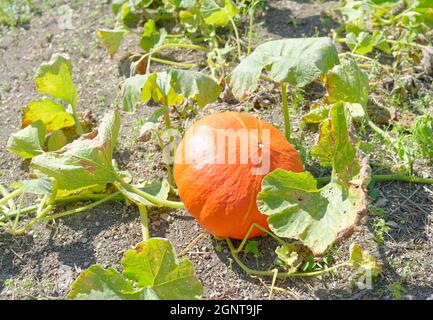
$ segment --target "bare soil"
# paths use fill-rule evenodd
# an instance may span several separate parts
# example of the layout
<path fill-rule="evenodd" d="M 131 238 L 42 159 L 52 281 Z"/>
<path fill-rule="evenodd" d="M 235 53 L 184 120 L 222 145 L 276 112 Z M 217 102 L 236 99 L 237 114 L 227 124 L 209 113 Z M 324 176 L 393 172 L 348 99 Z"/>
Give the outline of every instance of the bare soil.
<path fill-rule="evenodd" d="M 56 1 L 58 5 L 31 20 L 30 26 L 8 31 L 0 37 L 0 182 L 5 185 L 26 178 L 28 164 L 17 156 L 7 152 L 5 147 L 9 135 L 19 128 L 22 107 L 39 96 L 32 81 L 35 71 L 41 62 L 48 60 L 54 52 L 69 53 L 73 64 L 74 81 L 79 93 L 79 107 L 81 111 L 89 110 L 97 120 L 112 107 L 118 93 L 118 86 L 123 77 L 117 68 L 121 57 L 135 46 L 133 39 L 124 42 L 120 53 L 112 60 L 98 42 L 95 33 L 98 28 L 113 26 L 110 4 L 100 0 L 75 1 Z M 108 203 L 84 213 L 39 226 L 25 236 L 15 237 L 0 232 L 0 299 L 64 299 L 71 283 L 80 271 L 95 263 L 120 268 L 120 260 L 124 251 L 142 240 L 137 208 L 119 203 Z M 390 222 L 391 230 L 381 245 L 375 243 L 374 217 L 372 212 L 354 235 L 332 250 L 336 262 L 347 259 L 349 243 L 357 242 L 370 251 L 383 266 L 383 272 L 371 290 L 360 288 L 351 270 L 344 270 L 318 278 L 278 280 L 272 299 L 393 299 L 392 284 L 401 283 L 405 289 L 401 296 L 408 299 L 433 299 L 433 187 L 400 183 L 384 183 L 379 185 L 379 197 L 373 205 L 384 208 L 386 221 Z M 185 255 L 192 261 L 205 289 L 204 299 L 268 299 L 271 279 L 250 277 L 237 267 L 224 243 L 207 235 Z M 327 35 L 337 24 L 330 19 L 336 1 L 288 1 L 268 0 L 270 8 L 260 15 L 256 43 L 276 38 Z M 139 142 L 135 139 L 138 119 L 152 112 L 152 106 L 145 106 L 134 114 L 123 114 L 123 128 L 115 156 L 121 168 L 129 170 L 136 180 L 157 180 L 165 175 L 159 153 L 153 144 Z M 151 235 L 168 238 L 179 252 L 204 230 L 183 210 L 160 209 L 151 218 Z M 265 270 L 273 264 L 275 244 L 270 238 L 262 238 L 259 245 L 263 258 L 257 259 L 250 255 L 244 257 L 248 264 Z M 278 110 L 279 100 L 270 92 L 267 105 L 249 112 L 280 126 L 283 118 Z M 61 30 L 58 26 L 58 6 L 67 3 L 73 11 L 73 30 Z M 244 110 L 242 105 L 220 103 L 206 107 L 200 115 L 222 110 Z"/>

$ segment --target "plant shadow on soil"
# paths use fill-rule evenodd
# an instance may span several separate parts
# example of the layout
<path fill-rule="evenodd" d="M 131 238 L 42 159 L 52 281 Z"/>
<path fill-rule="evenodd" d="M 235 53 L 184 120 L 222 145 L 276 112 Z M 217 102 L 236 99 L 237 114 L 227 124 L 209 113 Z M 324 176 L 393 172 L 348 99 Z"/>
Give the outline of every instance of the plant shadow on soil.
<path fill-rule="evenodd" d="M 410 274 L 420 272 L 429 273 L 428 268 L 433 266 L 431 255 L 426 252 L 431 245 L 431 239 L 429 239 L 429 217 L 433 211 L 433 203 L 430 199 L 431 194 L 423 190 L 422 185 L 411 185 L 407 183 L 386 183 L 379 186 L 383 196 L 390 202 L 395 200 L 400 201 L 384 208 L 384 214 L 380 216 L 386 220 L 397 223 L 385 237 L 385 241 L 381 244 L 377 244 L 378 261 L 382 266 L 381 275 L 374 281 L 372 290 L 364 289 L 354 293 L 349 288 L 325 289 L 318 289 L 315 293 L 320 299 L 329 299 L 330 295 L 346 299 L 363 299 L 396 298 L 388 295 L 391 293 L 386 291 L 387 286 L 397 282 L 402 284 L 405 289 L 402 293 L 417 299 L 431 299 L 433 295 L 433 288 L 431 283 L 420 283 L 415 279 L 405 279 L 401 268 L 408 267 L 410 271 L 406 271 Z M 365 225 L 373 236 L 377 231 L 374 225 L 374 216 L 369 212 Z"/>
<path fill-rule="evenodd" d="M 308 12 L 308 16 L 302 17 L 297 16 L 291 9 L 278 7 L 274 4 L 270 4 L 269 8 L 264 16 L 260 20 L 263 24 L 263 28 L 267 33 L 276 35 L 285 38 L 291 38 L 321 36 L 327 36 L 331 29 L 335 29 L 339 25 L 334 20 L 323 11 L 319 9 L 313 12 L 311 8 L 305 8 Z M 301 4 L 305 4 L 305 1 L 295 1 Z"/>
<path fill-rule="evenodd" d="M 118 224 L 129 224 L 134 218 L 134 214 L 124 214 L 130 209 L 122 204 L 114 203 L 108 203 L 89 210 L 84 213 L 78 213 L 73 216 L 59 219 L 54 223 L 50 222 L 44 225 L 37 226 L 32 234 L 17 236 L 4 233 L 0 234 L 0 293 L 4 288 L 5 279 L 20 277 L 23 272 L 35 279 L 42 279 L 49 276 L 50 271 L 62 266 L 66 266 L 72 269 L 83 269 L 97 262 L 95 239 L 107 230 L 111 230 Z M 102 236 L 107 244 L 115 232 Z M 129 239 L 124 240 L 122 236 L 121 242 L 130 243 Z M 119 250 L 120 257 L 123 250 Z M 30 266 L 32 270 L 25 270 Z"/>

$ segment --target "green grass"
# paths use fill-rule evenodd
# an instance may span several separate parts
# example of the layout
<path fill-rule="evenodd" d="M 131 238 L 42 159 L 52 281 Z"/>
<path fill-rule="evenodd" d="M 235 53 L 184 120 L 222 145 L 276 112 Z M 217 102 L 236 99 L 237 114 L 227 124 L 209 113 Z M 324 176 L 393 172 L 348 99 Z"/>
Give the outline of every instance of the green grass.
<path fill-rule="evenodd" d="M 36 14 L 40 14 L 44 9 L 49 8 L 54 6 L 51 0 L 0 0 L 0 28 L 4 27 L 11 28 L 15 28 L 30 23 L 32 16 Z"/>

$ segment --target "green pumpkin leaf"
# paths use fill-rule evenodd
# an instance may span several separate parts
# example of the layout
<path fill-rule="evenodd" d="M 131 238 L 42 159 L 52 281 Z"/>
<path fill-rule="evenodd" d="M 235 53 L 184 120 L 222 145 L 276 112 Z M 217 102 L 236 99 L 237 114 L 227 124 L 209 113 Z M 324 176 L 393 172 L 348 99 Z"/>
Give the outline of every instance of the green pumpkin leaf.
<path fill-rule="evenodd" d="M 199 298 L 203 291 L 202 286 L 195 276 L 192 264 L 188 259 L 178 260 L 173 247 L 168 240 L 157 238 L 151 238 L 150 240 L 140 243 L 132 250 L 128 250 L 125 254 L 121 264 L 124 266 L 123 274 L 128 278 L 136 282 L 136 288 L 142 288 L 142 297 L 146 300 L 164 299 L 177 300 L 189 300 Z"/>
<path fill-rule="evenodd" d="M 56 179 L 59 189 L 64 190 L 73 190 L 97 184 L 103 184 L 112 183 L 116 180 L 117 176 L 112 165 L 112 154 L 116 143 L 120 128 L 120 114 L 116 111 L 105 115 L 98 129 L 90 133 L 84 135 L 59 150 L 42 154 L 32 159 L 31 166 L 36 173 L 45 175 Z"/>
<path fill-rule="evenodd" d="M 368 77 L 357 65 L 355 61 L 351 60 L 346 60 L 341 63 L 328 72 L 325 85 L 328 93 L 327 99 L 329 103 L 335 103 L 339 101 L 343 101 L 351 103 L 360 103 L 366 111 L 368 98 Z"/>
<path fill-rule="evenodd" d="M 127 279 L 113 268 L 104 269 L 99 265 L 93 265 L 82 272 L 79 276 L 73 283 L 67 297 L 70 300 L 137 300 L 140 294 L 134 291 L 132 281 Z"/>
<path fill-rule="evenodd" d="M 200 27 L 201 21 L 200 9 L 198 7 L 194 7 L 189 10 L 181 10 L 179 13 L 179 18 L 180 22 L 185 29 L 189 32 L 191 33 L 196 32 L 199 27 Z"/>
<path fill-rule="evenodd" d="M 154 86 L 155 81 L 156 77 L 156 73 L 151 73 L 153 74 L 136 75 L 125 80 L 123 87 L 123 98 L 122 100 L 123 110 L 128 112 L 132 112 L 136 110 L 136 107 L 139 102 L 148 102 L 151 98 L 151 91 Z M 146 87 L 146 89 L 143 88 Z"/>
<path fill-rule="evenodd" d="M 37 70 L 35 81 L 38 91 L 43 94 L 47 94 L 57 99 L 60 99 L 69 104 L 74 108 L 76 107 L 78 98 L 77 92 L 72 80 L 72 66 L 68 55 L 62 54 L 54 54 L 48 63 L 43 63 Z"/>
<path fill-rule="evenodd" d="M 75 122 L 74 118 L 68 113 L 62 105 L 53 101 L 49 99 L 42 99 L 38 100 L 34 100 L 23 109 L 22 127 L 25 127 L 34 122 L 40 120 L 44 123 L 45 127 L 48 132 L 52 132 L 60 129 L 69 127 L 74 126 Z"/>
<path fill-rule="evenodd" d="M 233 4 L 230 0 L 225 0 L 223 5 L 222 1 L 208 0 L 202 0 L 202 4 L 200 10 L 204 18 L 205 23 L 212 26 L 225 26 L 229 23 L 231 18 L 235 17 L 239 11 Z"/>
<path fill-rule="evenodd" d="M 310 249 L 314 255 L 323 255 L 334 243 L 351 234 L 367 211 L 367 197 L 363 180 L 361 184 L 351 184 L 347 190 L 336 182 L 332 182 L 321 189 L 317 189 L 317 182 L 311 174 L 307 172 L 296 173 L 277 169 L 266 176 L 262 183 L 262 188 L 257 198 L 258 207 L 261 212 L 269 216 L 268 221 L 271 230 L 277 235 L 281 237 L 297 239 Z"/>
<path fill-rule="evenodd" d="M 55 151 L 60 149 L 68 143 L 68 142 L 67 138 L 62 130 L 56 130 L 49 136 L 47 144 L 48 148 L 48 151 Z"/>
<path fill-rule="evenodd" d="M 53 182 L 50 178 L 46 177 L 41 177 L 43 178 L 22 181 L 12 184 L 12 187 L 16 188 L 20 188 L 24 193 L 28 193 L 40 195 L 50 195 L 53 191 Z"/>
<path fill-rule="evenodd" d="M 362 31 L 364 32 L 360 32 L 357 37 L 354 33 L 350 33 L 346 35 L 346 43 L 349 48 L 354 52 L 358 54 L 365 54 L 369 53 L 373 50 L 375 42 L 373 37 L 374 36 L 367 32 Z"/>
<path fill-rule="evenodd" d="M 212 77 L 199 72 L 187 70 L 181 70 L 173 69 L 169 71 L 170 82 L 172 87 L 177 94 L 181 95 L 185 98 L 195 100 L 201 108 L 202 107 L 217 100 L 222 90 L 216 81 Z"/>
<path fill-rule="evenodd" d="M 137 75 L 126 80 L 123 87 L 123 109 L 126 111 L 134 111 L 139 102 L 147 102 L 151 99 L 158 103 L 168 106 L 170 106 L 182 103 L 184 99 L 194 99 L 201 107 L 218 99 L 221 89 L 215 80 L 211 77 L 195 71 L 180 70 L 172 69 L 168 73 L 164 72 L 155 73 L 143 75 Z"/>
<path fill-rule="evenodd" d="M 128 32 L 124 30 L 110 30 L 102 29 L 97 31 L 97 35 L 100 39 L 102 43 L 106 48 L 111 57 L 113 57 L 118 50 L 124 37 Z"/>
<path fill-rule="evenodd" d="M 303 116 L 302 119 L 304 123 L 320 123 L 325 120 L 329 117 L 329 113 L 330 107 L 329 105 L 314 105 L 313 103 L 313 108 L 310 107 L 311 109 L 308 113 Z"/>
<path fill-rule="evenodd" d="M 317 180 L 308 172 L 295 173 L 279 169 L 269 174 L 263 179 L 261 192 L 257 196 L 257 204 L 260 211 L 268 216 L 268 222 L 272 231 L 279 236 L 284 237 L 298 239 L 316 255 L 323 255 L 334 243 L 351 234 L 367 211 L 368 202 L 367 187 L 371 175 L 366 159 L 360 162 L 357 157 L 357 152 L 349 137 L 347 111 L 343 103 L 339 102 L 332 106 L 330 112 L 330 119 L 324 121 L 320 128 L 320 136 L 317 145 L 312 149 L 311 154 L 318 158 L 322 165 L 332 165 L 333 169 L 331 182 L 322 188 L 317 188 Z"/>
<path fill-rule="evenodd" d="M 151 19 L 149 19 L 144 25 L 144 30 L 140 40 L 140 46 L 143 50 L 147 52 L 151 50 L 151 49 L 160 45 L 163 43 L 167 35 L 166 29 L 162 28 L 158 30 L 156 28 L 155 21 Z"/>
<path fill-rule="evenodd" d="M 197 0 L 167 0 L 168 2 L 177 8 L 191 8 L 195 6 L 197 2 Z"/>
<path fill-rule="evenodd" d="M 228 77 L 228 81 L 232 89 L 234 95 L 238 98 L 242 98 L 254 91 L 257 87 L 258 81 L 264 68 L 268 69 L 268 76 L 273 80 L 280 83 L 284 82 L 296 86 L 302 87 L 324 75 L 335 65 L 339 63 L 338 55 L 335 46 L 329 38 L 298 38 L 294 39 L 286 39 L 271 41 L 258 46 L 253 53 L 242 61 L 231 73 Z"/>
<path fill-rule="evenodd" d="M 311 150 L 311 155 L 320 160 L 322 166 L 333 166 L 332 179 L 334 180 L 338 180 L 343 183 L 350 181 L 353 177 L 359 173 L 360 169 L 360 165 L 357 156 L 356 150 L 349 138 L 347 115 L 347 111 L 343 103 L 335 103 L 332 107 L 330 111 L 331 118 L 323 122 L 320 127 L 319 141 Z"/>
<path fill-rule="evenodd" d="M 7 150 L 11 152 L 15 153 L 25 158 L 32 158 L 44 152 L 43 147 L 45 139 L 46 131 L 45 127 L 42 121 L 39 120 L 32 123 L 26 127 L 11 135 L 7 143 Z"/>

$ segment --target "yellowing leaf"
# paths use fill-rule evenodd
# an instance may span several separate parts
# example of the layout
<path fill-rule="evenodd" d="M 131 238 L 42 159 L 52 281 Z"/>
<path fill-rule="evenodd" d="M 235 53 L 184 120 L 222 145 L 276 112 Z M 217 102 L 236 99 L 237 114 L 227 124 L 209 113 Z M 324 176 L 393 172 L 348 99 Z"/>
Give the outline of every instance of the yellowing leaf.
<path fill-rule="evenodd" d="M 78 98 L 76 90 L 72 80 L 72 67 L 68 56 L 64 54 L 54 54 L 48 63 L 44 63 L 38 68 L 35 80 L 36 86 L 39 92 L 43 94 L 47 94 L 57 99 L 60 99 L 71 105 L 74 109 L 76 107 Z"/>
<path fill-rule="evenodd" d="M 206 24 L 214 26 L 226 26 L 230 21 L 230 19 L 234 17 L 238 12 L 238 10 L 233 4 L 230 0 L 225 0 L 223 5 L 218 3 L 218 1 L 212 0 L 202 0 L 202 5 L 200 9 L 206 23 Z"/>
<path fill-rule="evenodd" d="M 61 104 L 54 102 L 49 99 L 42 99 L 33 101 L 24 108 L 23 113 L 22 123 L 22 127 L 26 127 L 30 124 L 36 121 L 41 120 L 44 124 L 48 132 L 52 132 L 60 129 L 72 126 L 75 124 L 74 118 L 69 114 Z"/>
<path fill-rule="evenodd" d="M 108 30 L 102 29 L 97 31 L 97 35 L 101 40 L 101 41 L 106 48 L 109 53 L 112 58 L 119 48 L 123 38 L 127 33 L 127 31 L 123 30 Z"/>
<path fill-rule="evenodd" d="M 377 276 L 380 272 L 382 268 L 377 262 L 367 251 L 363 250 L 358 244 L 352 243 L 350 247 L 350 258 L 348 262 L 353 266 L 355 270 L 360 270 L 360 268 L 362 272 L 369 272 L 372 277 Z"/>

